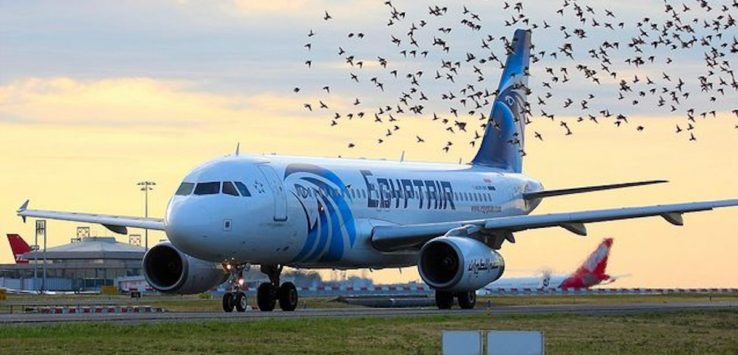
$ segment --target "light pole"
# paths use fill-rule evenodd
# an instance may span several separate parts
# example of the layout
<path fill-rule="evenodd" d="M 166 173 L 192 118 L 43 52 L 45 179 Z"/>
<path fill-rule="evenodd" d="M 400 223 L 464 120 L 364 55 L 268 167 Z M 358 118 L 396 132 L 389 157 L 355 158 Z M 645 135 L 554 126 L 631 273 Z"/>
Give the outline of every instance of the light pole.
<path fill-rule="evenodd" d="M 136 183 L 138 187 L 139 186 L 141 191 L 144 191 L 145 197 L 145 218 L 148 218 L 148 192 L 152 190 L 156 183 L 151 181 L 144 181 Z M 145 249 L 147 252 L 148 248 L 148 229 L 145 229 L 145 242 L 144 240 L 145 245 Z"/>

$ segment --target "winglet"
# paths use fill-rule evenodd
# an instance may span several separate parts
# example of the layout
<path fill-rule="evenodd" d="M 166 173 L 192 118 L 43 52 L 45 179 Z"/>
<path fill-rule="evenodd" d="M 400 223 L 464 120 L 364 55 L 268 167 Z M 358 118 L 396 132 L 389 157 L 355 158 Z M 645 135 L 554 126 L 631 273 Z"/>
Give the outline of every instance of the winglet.
<path fill-rule="evenodd" d="M 17 211 L 18 215 L 20 215 L 21 216 L 24 223 L 26 222 L 26 216 L 20 214 L 26 211 L 29 204 L 30 200 L 27 199 L 19 208 Z"/>

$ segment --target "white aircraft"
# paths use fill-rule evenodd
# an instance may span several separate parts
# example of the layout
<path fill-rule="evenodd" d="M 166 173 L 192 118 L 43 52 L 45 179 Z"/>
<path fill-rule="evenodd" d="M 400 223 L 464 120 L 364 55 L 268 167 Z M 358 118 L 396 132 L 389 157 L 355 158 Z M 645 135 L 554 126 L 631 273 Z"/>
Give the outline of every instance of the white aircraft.
<path fill-rule="evenodd" d="M 530 30 L 517 30 L 515 34 L 486 130 L 478 152 L 470 164 L 463 165 L 304 157 L 239 155 L 217 158 L 197 167 L 187 175 L 170 201 L 164 219 L 144 218 L 34 210 L 29 209 L 27 200 L 16 213 L 20 216 L 102 224 L 112 231 L 125 234 L 128 227 L 165 231 L 169 241 L 152 247 L 143 258 L 143 270 L 152 287 L 164 293 L 199 293 L 218 285 L 230 276 L 231 288 L 223 297 L 223 310 L 245 311 L 246 300 L 241 288 L 241 273 L 252 265 L 258 265 L 271 281 L 257 287 L 257 305 L 263 311 L 272 311 L 278 301 L 282 310 L 291 311 L 297 307 L 298 295 L 293 283 L 279 283 L 282 266 L 301 268 L 388 268 L 417 266 L 422 279 L 435 290 L 436 305 L 442 309 L 451 308 L 456 297 L 461 308 L 474 308 L 477 290 L 499 278 L 504 272 L 504 260 L 498 252 L 504 241 L 514 242 L 513 233 L 536 228 L 561 227 L 579 235 L 586 235 L 585 223 L 653 216 L 660 216 L 675 225 L 682 225 L 682 213 L 738 205 L 738 200 L 729 200 L 533 215 L 529 215 L 544 198 L 563 195 L 664 182 L 650 181 L 546 191 L 539 181 L 521 174 L 528 92 L 527 83 L 530 52 Z"/>
<path fill-rule="evenodd" d="M 613 282 L 623 276 L 613 276 L 606 273 L 607 266 L 609 255 L 613 242 L 613 238 L 605 238 L 598 246 L 580 266 L 573 272 L 569 274 L 552 274 L 548 271 L 545 271 L 538 276 L 528 277 L 504 277 L 489 284 L 477 292 L 478 295 L 494 294 L 495 292 L 531 289 L 547 290 L 554 289 L 579 289 L 588 288 L 602 284 L 608 284 Z"/>

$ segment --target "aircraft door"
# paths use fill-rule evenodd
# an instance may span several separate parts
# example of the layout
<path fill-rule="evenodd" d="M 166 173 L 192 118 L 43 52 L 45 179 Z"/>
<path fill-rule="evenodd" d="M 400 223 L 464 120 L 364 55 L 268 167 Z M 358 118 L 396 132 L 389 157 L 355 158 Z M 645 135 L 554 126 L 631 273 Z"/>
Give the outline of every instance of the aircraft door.
<path fill-rule="evenodd" d="M 259 169 L 267 180 L 274 199 L 274 221 L 287 221 L 287 205 L 286 194 L 282 182 L 277 173 L 271 166 L 265 165 L 259 165 Z"/>

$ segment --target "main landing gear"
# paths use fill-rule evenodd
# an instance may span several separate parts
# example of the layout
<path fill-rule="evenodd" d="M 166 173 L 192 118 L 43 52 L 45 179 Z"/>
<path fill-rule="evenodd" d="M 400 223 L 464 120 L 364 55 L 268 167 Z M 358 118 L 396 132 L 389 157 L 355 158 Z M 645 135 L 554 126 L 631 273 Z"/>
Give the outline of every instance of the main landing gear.
<path fill-rule="evenodd" d="M 298 294 L 297 289 L 292 282 L 287 282 L 280 284 L 280 276 L 283 268 L 282 265 L 261 265 L 261 271 L 269 276 L 270 282 L 261 283 L 257 290 L 257 302 L 258 308 L 262 311 L 273 311 L 276 306 L 277 302 L 283 311 L 293 311 L 297 308 L 298 300 Z M 224 264 L 225 269 L 230 272 L 230 287 L 229 291 L 225 292 L 222 299 L 222 307 L 225 312 L 232 312 L 234 309 L 239 312 L 244 312 L 247 308 L 248 303 L 246 295 L 242 290 L 244 282 L 243 275 L 243 271 L 249 269 L 251 264 L 242 264 L 238 265 Z"/>
<path fill-rule="evenodd" d="M 459 292 L 455 293 L 446 291 L 435 290 L 435 298 L 436 306 L 440 309 L 451 309 L 454 303 L 454 297 L 456 297 L 458 301 L 460 308 L 465 309 L 474 309 L 476 302 L 476 291 L 472 290 L 472 291 Z"/>
<path fill-rule="evenodd" d="M 293 311 L 297 308 L 298 300 L 298 294 L 295 285 L 291 282 L 286 282 L 281 284 L 279 279 L 283 268 L 283 265 L 261 265 L 261 271 L 269 276 L 270 282 L 261 283 L 257 290 L 257 305 L 261 311 L 273 311 L 278 300 L 280 308 L 284 311 Z"/>
<path fill-rule="evenodd" d="M 244 283 L 243 274 L 244 270 L 251 266 L 247 264 L 234 265 L 226 264 L 225 267 L 230 273 L 229 281 L 231 282 L 230 290 L 224 293 L 222 300 L 222 307 L 225 312 L 231 312 L 235 309 L 239 312 L 244 312 L 247 308 L 248 303 L 246 295 L 242 290 L 242 287 Z"/>

